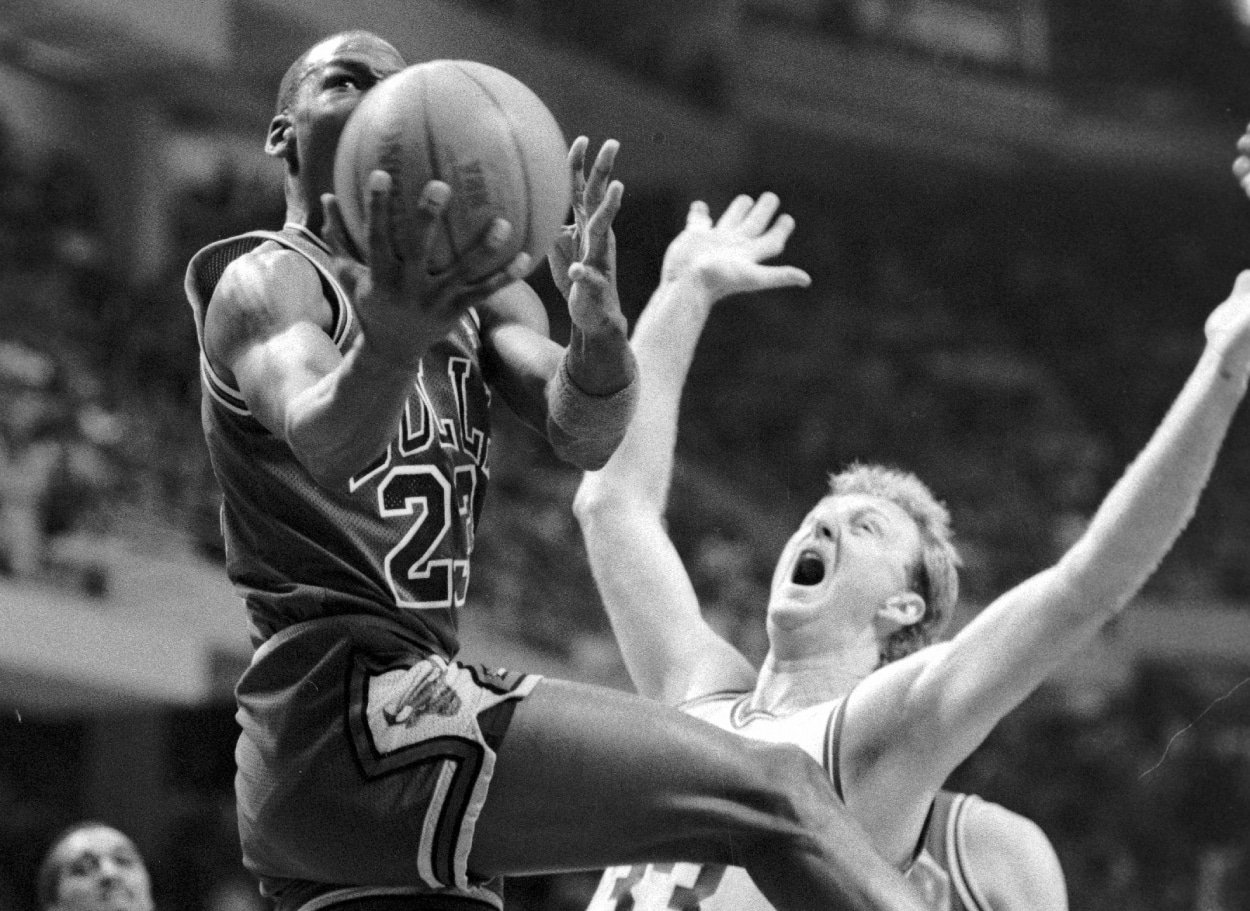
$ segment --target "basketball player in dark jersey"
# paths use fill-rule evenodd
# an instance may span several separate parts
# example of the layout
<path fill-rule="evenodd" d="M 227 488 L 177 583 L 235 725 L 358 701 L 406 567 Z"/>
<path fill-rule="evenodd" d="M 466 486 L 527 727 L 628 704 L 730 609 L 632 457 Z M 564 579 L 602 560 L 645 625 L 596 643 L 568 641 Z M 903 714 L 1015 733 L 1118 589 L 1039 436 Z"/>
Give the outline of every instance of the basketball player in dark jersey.
<path fill-rule="evenodd" d="M 832 478 L 830 492 L 810 511 L 776 563 L 767 612 L 769 653 L 758 671 L 702 618 L 696 592 L 666 531 L 664 513 L 672 467 L 682 387 L 704 323 L 717 299 L 753 288 L 764 258 L 778 253 L 775 195 L 737 198 L 714 224 L 704 204 L 692 205 L 686 229 L 669 245 L 660 286 L 639 319 L 632 337 L 645 390 L 625 439 L 604 469 L 585 476 L 575 502 L 593 572 L 628 669 L 639 692 L 750 739 L 799 745 L 838 778 L 844 801 L 885 859 L 902 871 L 914 865 L 939 788 L 996 724 L 1131 599 L 1190 518 L 1250 376 L 1250 271 L 1239 276 L 1231 295 L 1206 321 L 1206 349 L 1182 392 L 1145 449 L 1106 498 L 1086 532 L 1059 563 L 997 599 L 949 641 L 929 644 L 957 598 L 957 554 L 951 543 L 948 512 L 918 479 L 903 471 L 859 464 Z M 617 869 L 604 878 L 595 907 L 761 909 L 771 904 L 739 870 L 688 864 Z M 1058 868 L 1035 897 L 1055 909 L 1066 905 Z"/>
<path fill-rule="evenodd" d="M 622 189 L 610 176 L 616 144 L 606 142 L 583 182 L 584 139 L 573 144 L 570 160 L 583 213 L 553 271 L 568 300 L 574 330 L 567 350 L 549 340 L 541 307 L 518 277 L 529 266 L 522 259 L 480 283 L 464 282 L 505 238 L 510 226 L 497 222 L 446 274 L 430 275 L 422 256 L 396 251 L 393 238 L 428 238 L 448 198 L 448 186 L 432 181 L 414 214 L 393 201 L 387 174 L 370 176 L 369 269 L 346 267 L 325 242 L 342 237 L 331 181 L 335 143 L 350 111 L 374 84 L 405 66 L 396 49 L 368 33 L 347 33 L 322 41 L 294 63 L 283 82 L 266 149 L 286 165 L 287 224 L 281 230 L 228 239 L 199 252 L 188 268 L 187 290 L 200 332 L 205 436 L 222 489 L 228 572 L 245 602 L 257 653 L 238 685 L 237 800 L 245 862 L 280 909 L 501 907 L 499 876 L 668 859 L 721 862 L 744 855 L 761 888 L 782 909 L 919 908 L 903 880 L 875 855 L 814 762 L 797 750 L 758 747 L 639 698 L 456 661 L 456 611 L 464 602 L 474 532 L 489 474 L 488 388 L 579 465 L 600 465 L 616 446 L 632 408 L 634 365 L 615 292 L 611 227 Z"/>

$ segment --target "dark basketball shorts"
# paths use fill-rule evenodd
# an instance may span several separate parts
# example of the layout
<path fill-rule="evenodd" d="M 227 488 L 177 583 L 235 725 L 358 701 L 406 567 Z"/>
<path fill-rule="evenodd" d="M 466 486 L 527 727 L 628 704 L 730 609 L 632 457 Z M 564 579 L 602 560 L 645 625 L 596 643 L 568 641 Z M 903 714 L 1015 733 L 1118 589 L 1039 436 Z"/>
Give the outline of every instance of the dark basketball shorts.
<path fill-rule="evenodd" d="M 474 828 L 487 794 L 497 754 L 516 705 L 541 679 L 536 676 L 449 661 L 419 646 L 399 628 L 373 619 L 349 617 L 311 621 L 285 629 L 260 647 L 237 687 L 240 736 L 236 750 L 236 794 L 244 861 L 282 911 L 315 911 L 340 905 L 370 907 L 374 898 L 388 902 L 419 895 L 443 908 L 502 907 L 502 883 L 474 878 L 467 868 Z"/>

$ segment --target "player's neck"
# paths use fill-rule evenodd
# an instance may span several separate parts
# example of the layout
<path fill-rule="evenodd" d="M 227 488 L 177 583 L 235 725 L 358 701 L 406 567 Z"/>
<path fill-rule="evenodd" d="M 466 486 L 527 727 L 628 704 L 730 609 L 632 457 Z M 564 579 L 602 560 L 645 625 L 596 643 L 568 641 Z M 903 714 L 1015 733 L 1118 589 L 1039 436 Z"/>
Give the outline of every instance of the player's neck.
<path fill-rule="evenodd" d="M 323 222 L 323 214 L 319 196 L 302 182 L 298 176 L 288 175 L 286 179 L 286 206 L 285 223 L 303 225 L 315 233 L 320 234 Z"/>
<path fill-rule="evenodd" d="M 855 651 L 828 652 L 816 655 L 781 654 L 774 647 L 765 659 L 751 697 L 751 708 L 783 716 L 843 697 L 861 680 L 872 672 L 876 659 L 874 655 L 858 656 Z"/>

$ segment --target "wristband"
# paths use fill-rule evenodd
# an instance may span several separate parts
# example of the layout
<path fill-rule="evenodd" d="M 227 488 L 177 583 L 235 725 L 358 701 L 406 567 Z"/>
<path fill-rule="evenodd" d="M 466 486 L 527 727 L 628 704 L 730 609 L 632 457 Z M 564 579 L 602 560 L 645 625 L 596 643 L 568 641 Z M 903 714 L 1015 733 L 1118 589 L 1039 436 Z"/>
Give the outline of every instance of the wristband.
<path fill-rule="evenodd" d="M 556 375 L 547 392 L 548 415 L 547 426 L 549 440 L 561 458 L 586 470 L 594 470 L 606 463 L 623 437 L 636 406 L 640 387 L 637 371 L 625 387 L 609 395 L 591 395 L 580 389 L 568 373 L 565 357 L 560 363 Z"/>

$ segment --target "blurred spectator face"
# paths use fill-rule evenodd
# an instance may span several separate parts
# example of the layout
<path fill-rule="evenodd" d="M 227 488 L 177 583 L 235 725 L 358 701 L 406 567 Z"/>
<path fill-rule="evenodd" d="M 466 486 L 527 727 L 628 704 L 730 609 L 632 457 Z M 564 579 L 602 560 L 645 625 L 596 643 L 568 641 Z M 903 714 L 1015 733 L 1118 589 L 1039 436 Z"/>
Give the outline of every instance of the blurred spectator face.
<path fill-rule="evenodd" d="M 51 861 L 57 872 L 55 899 L 46 911 L 153 911 L 149 874 L 141 856 L 130 839 L 116 830 L 106 826 L 92 826 L 71 832 L 53 848 Z"/>

